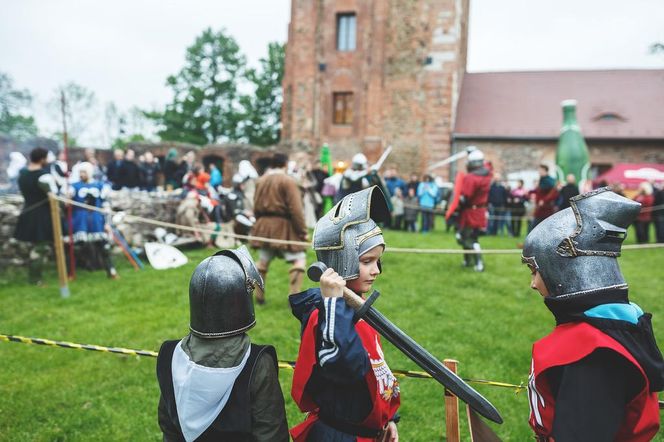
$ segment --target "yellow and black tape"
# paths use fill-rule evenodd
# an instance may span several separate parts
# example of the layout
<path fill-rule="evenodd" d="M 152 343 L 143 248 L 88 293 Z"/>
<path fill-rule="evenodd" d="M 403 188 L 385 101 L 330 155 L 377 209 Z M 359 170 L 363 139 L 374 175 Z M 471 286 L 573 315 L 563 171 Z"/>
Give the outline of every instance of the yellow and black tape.
<path fill-rule="evenodd" d="M 117 347 L 109 347 L 87 344 L 81 344 L 64 341 L 58 341 L 40 338 L 34 338 L 12 335 L 8 335 L 0 334 L 0 341 L 21 343 L 73 349 L 95 351 L 120 354 L 132 356 L 138 356 L 157 357 L 158 353 L 153 351 L 145 350 L 136 350 Z M 526 388 L 522 383 L 518 385 L 509 383 L 478 379 L 462 379 L 468 383 L 479 384 L 512 389 L 517 393 Z M 431 376 L 425 372 L 409 370 L 392 370 L 393 374 L 398 377 L 402 377 L 426 379 L 431 379 Z M 295 366 L 295 362 L 281 360 L 277 362 L 280 369 L 294 370 Z"/>
<path fill-rule="evenodd" d="M 30 338 L 21 336 L 7 335 L 0 334 L 0 340 L 7 342 L 16 342 L 20 343 L 41 345 L 57 347 L 84 350 L 121 354 L 133 356 L 140 356 L 157 357 L 158 353 L 153 351 L 143 350 L 136 350 L 114 347 L 109 347 L 87 344 L 81 344 L 63 341 L 57 341 L 39 338 Z"/>

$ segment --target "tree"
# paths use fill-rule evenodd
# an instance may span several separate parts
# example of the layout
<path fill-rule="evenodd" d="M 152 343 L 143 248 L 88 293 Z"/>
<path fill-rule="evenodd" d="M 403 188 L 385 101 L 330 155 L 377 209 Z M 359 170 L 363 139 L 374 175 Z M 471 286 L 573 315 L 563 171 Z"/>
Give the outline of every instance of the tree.
<path fill-rule="evenodd" d="M 176 75 L 168 76 L 167 85 L 173 90 L 174 96 L 172 102 L 168 104 L 163 112 L 146 112 L 146 116 L 156 121 L 162 128 L 157 132 L 161 138 L 166 140 L 187 142 L 200 145 L 239 139 L 239 124 L 242 114 L 239 103 L 238 84 L 244 77 L 246 68 L 246 59 L 240 52 L 238 43 L 223 30 L 215 32 L 208 27 L 187 50 L 185 67 Z"/>
<path fill-rule="evenodd" d="M 650 46 L 650 52 L 654 54 L 660 53 L 664 54 L 664 43 L 658 42 L 654 43 Z"/>
<path fill-rule="evenodd" d="M 246 95 L 241 97 L 241 103 L 244 109 L 244 118 L 242 124 L 242 135 L 249 143 L 261 146 L 266 146 L 275 144 L 279 141 L 281 125 L 280 115 L 283 98 L 282 93 L 282 84 L 284 69 L 285 45 L 273 42 L 268 45 L 268 57 L 260 59 L 261 71 L 248 70 L 247 78 L 255 85 L 254 95 Z"/>
<path fill-rule="evenodd" d="M 31 105 L 32 97 L 29 91 L 25 89 L 22 90 L 14 89 L 13 81 L 9 75 L 0 72 L 0 132 L 10 136 L 19 141 L 24 141 L 37 135 L 38 131 L 34 118 L 27 114 Z"/>
<path fill-rule="evenodd" d="M 94 93 L 85 87 L 73 82 L 70 82 L 59 87 L 55 92 L 49 104 L 53 116 L 59 121 L 61 121 L 62 103 L 62 98 L 64 94 L 65 106 L 65 115 L 68 135 L 70 139 L 70 145 L 75 145 L 72 140 L 80 139 L 97 115 L 96 109 L 97 105 L 97 101 Z"/>

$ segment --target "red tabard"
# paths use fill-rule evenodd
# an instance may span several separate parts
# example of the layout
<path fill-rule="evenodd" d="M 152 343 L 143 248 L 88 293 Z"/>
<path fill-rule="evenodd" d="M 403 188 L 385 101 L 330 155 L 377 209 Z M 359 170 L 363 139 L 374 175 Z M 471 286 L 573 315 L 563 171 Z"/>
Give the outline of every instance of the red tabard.
<path fill-rule="evenodd" d="M 528 385 L 530 412 L 529 423 L 537 435 L 547 440 L 551 437 L 555 411 L 555 399 L 552 394 L 545 372 L 549 368 L 571 364 L 584 358 L 599 348 L 611 349 L 624 357 L 638 368 L 645 380 L 643 389 L 626 407 L 625 417 L 616 437 L 616 441 L 644 442 L 652 440 L 659 428 L 660 422 L 657 394 L 649 392 L 649 381 L 642 368 L 636 360 L 620 343 L 589 324 L 582 322 L 578 323 L 567 323 L 556 327 L 553 332 L 533 345 L 531 371 Z"/>
<path fill-rule="evenodd" d="M 370 359 L 371 367 L 367 372 L 365 378 L 373 404 L 372 410 L 360 425 L 370 429 L 382 429 L 396 413 L 400 404 L 400 396 L 398 392 L 398 383 L 394 379 L 394 386 L 387 387 L 376 377 L 376 373 L 384 373 L 386 369 L 392 375 L 384 361 L 379 335 L 372 327 L 363 320 L 359 320 L 354 326 Z M 312 426 L 318 419 L 318 406 L 305 390 L 306 385 L 316 364 L 316 347 L 315 338 L 318 325 L 318 310 L 313 310 L 301 339 L 301 343 L 294 373 L 291 395 L 301 411 L 310 413 L 305 421 L 289 430 L 295 442 L 304 442 Z M 357 437 L 357 442 L 370 442 L 374 439 Z"/>
<path fill-rule="evenodd" d="M 460 215 L 459 224 L 460 228 L 469 227 L 475 229 L 486 229 L 487 225 L 487 206 L 489 190 L 492 178 L 490 173 L 484 176 L 468 173 L 463 178 L 461 189 L 461 195 L 465 197 L 465 202 Z"/>

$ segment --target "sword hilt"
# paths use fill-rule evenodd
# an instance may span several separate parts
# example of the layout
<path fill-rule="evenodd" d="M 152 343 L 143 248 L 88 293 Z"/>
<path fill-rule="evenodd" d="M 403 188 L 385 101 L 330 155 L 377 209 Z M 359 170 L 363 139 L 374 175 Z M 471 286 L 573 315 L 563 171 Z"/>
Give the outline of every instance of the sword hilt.
<path fill-rule="evenodd" d="M 345 301 L 353 310 L 357 311 L 361 310 L 364 305 L 365 301 L 348 287 L 343 287 L 343 296 Z M 309 279 L 315 282 L 319 282 L 322 275 L 329 267 L 324 263 L 319 261 L 310 265 L 307 271 L 307 275 Z"/>

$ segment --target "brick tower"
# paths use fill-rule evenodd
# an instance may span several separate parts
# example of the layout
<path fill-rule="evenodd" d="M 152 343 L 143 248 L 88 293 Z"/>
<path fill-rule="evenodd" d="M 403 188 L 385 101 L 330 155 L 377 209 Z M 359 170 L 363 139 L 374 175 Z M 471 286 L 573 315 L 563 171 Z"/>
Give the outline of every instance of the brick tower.
<path fill-rule="evenodd" d="M 283 85 L 284 97 L 282 112 L 282 140 L 295 146 L 314 148 L 315 152 L 322 143 L 329 143 L 334 160 L 350 159 L 354 153 L 363 152 L 374 162 L 389 144 L 394 150 L 388 162 L 397 164 L 401 173 L 424 172 L 428 165 L 449 156 L 456 106 L 466 64 L 469 0 L 292 0 Z M 445 167 L 437 172 L 446 177 L 448 171 Z"/>

